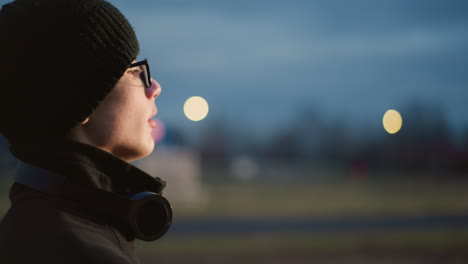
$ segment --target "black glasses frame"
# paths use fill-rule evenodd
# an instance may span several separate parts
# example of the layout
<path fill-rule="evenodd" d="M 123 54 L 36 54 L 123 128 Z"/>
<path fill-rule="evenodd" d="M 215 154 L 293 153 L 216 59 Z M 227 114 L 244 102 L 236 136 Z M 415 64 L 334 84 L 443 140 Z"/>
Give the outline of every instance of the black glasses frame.
<path fill-rule="evenodd" d="M 152 83 L 151 80 L 151 76 L 148 62 L 146 58 L 144 60 L 136 62 L 137 63 L 133 63 L 128 67 L 131 68 L 140 66 L 141 70 L 142 68 L 142 72 L 140 75 L 141 80 L 142 78 L 143 83 L 145 86 L 145 88 L 147 88 L 151 87 Z"/>

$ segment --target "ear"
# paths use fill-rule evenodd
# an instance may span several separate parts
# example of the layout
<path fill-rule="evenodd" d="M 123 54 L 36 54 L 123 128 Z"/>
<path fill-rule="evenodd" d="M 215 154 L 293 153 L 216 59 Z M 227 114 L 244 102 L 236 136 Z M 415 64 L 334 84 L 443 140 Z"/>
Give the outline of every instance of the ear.
<path fill-rule="evenodd" d="M 88 117 L 79 124 L 81 125 L 86 125 L 84 124 L 88 123 L 90 118 Z"/>

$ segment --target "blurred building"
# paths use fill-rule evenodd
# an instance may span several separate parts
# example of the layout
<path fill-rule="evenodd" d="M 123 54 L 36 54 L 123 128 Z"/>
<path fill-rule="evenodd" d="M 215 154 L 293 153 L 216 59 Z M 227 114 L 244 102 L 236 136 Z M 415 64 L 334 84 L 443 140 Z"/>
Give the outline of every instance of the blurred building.
<path fill-rule="evenodd" d="M 149 156 L 136 162 L 134 164 L 154 177 L 159 177 L 168 183 L 164 191 L 164 196 L 168 198 L 172 203 L 195 209 L 203 206 L 208 196 L 201 185 L 200 170 L 201 172 L 199 155 L 188 148 L 178 147 L 174 147 L 158 146 L 156 150 Z"/>

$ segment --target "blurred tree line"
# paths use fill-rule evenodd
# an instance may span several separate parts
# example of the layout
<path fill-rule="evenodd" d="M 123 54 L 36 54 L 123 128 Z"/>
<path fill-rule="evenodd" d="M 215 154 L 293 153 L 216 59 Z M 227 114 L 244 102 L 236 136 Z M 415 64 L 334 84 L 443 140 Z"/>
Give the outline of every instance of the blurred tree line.
<path fill-rule="evenodd" d="M 360 129 L 356 129 L 356 124 L 352 124 L 344 119 L 332 120 L 321 115 L 319 111 L 311 107 L 305 107 L 297 114 L 297 118 L 278 128 L 268 140 L 253 137 L 239 128 L 231 127 L 222 120 L 215 121 L 206 126 L 198 145 L 204 170 L 226 171 L 232 159 L 239 155 L 248 155 L 266 166 L 288 168 L 291 177 L 309 177 L 305 175 L 294 175 L 294 171 L 299 174 L 316 169 L 342 171 L 350 177 L 363 180 L 371 174 L 380 176 L 401 174 L 418 180 L 427 179 L 468 180 L 468 126 L 464 131 L 462 140 L 456 140 L 441 107 L 435 104 L 428 104 L 420 102 L 412 102 L 399 110 L 403 117 L 403 126 L 397 134 L 386 133 L 378 119 L 379 129 L 375 129 L 375 124 L 362 124 Z"/>
<path fill-rule="evenodd" d="M 270 168 L 265 174 L 273 174 L 279 170 L 284 170 L 287 177 L 309 177 L 307 171 L 327 170 L 344 172 L 352 178 L 364 179 L 374 172 L 388 172 L 411 176 L 416 179 L 422 178 L 435 179 L 468 179 L 468 127 L 463 131 L 463 139 L 456 141 L 441 106 L 414 102 L 399 110 L 403 117 L 403 126 L 399 132 L 391 135 L 385 132 L 378 120 L 372 124 L 362 124 L 358 125 L 350 123 L 350 118 L 345 115 L 340 119 L 330 119 L 321 114 L 319 110 L 309 106 L 303 107 L 293 119 L 280 126 L 266 138 L 260 138 L 249 132 L 254 126 L 242 126 L 229 124 L 225 119 L 216 119 L 205 123 L 199 138 L 194 143 L 187 139 L 189 131 L 178 130 L 175 126 L 168 126 L 163 144 L 193 149 L 199 153 L 202 169 L 205 173 L 211 171 L 217 178 L 227 175 L 233 160 L 238 156 L 249 157 L 258 163 L 261 169 Z M 0 136 L 0 169 L 11 168 L 16 164 L 14 158 L 9 154 L 7 141 Z M 376 122 L 381 126 L 376 129 Z M 384 173 L 375 173 L 379 175 L 387 175 Z"/>

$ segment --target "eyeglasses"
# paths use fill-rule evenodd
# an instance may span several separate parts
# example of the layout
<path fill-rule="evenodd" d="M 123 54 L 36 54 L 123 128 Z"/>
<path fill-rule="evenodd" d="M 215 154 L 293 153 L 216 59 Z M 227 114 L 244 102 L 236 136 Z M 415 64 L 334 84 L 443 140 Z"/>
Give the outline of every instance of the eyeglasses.
<path fill-rule="evenodd" d="M 150 71 L 147 59 L 144 59 L 144 60 L 134 63 L 129 66 L 129 68 L 139 67 L 141 70 L 140 78 L 141 78 L 146 89 L 152 86 Z"/>

